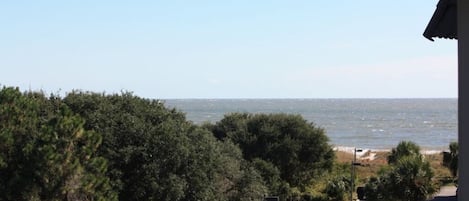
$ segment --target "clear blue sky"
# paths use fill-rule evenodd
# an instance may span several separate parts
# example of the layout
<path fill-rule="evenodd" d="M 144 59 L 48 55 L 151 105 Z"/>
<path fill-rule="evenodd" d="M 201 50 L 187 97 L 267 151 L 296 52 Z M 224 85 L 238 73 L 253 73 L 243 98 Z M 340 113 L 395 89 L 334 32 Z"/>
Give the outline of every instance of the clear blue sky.
<path fill-rule="evenodd" d="M 422 34 L 436 7 L 437 0 L 396 0 L 392 1 L 362 0 L 331 0 L 325 1 L 303 0 L 278 0 L 148 1 L 97 1 L 93 0 L 51 1 L 37 1 L 8 0 L 0 2 L 0 84 L 4 86 L 19 86 L 21 90 L 43 90 L 49 93 L 59 91 L 63 93 L 76 89 L 110 93 L 130 90 L 141 97 L 162 99 L 173 98 L 398 98 L 457 97 L 457 40 L 438 40 L 431 42 L 424 38 Z"/>

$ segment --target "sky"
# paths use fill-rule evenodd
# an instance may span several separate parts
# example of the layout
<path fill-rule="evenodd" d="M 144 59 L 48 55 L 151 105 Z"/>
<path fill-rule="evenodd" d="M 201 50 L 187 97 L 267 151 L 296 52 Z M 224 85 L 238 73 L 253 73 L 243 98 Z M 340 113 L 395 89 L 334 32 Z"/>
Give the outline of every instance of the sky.
<path fill-rule="evenodd" d="M 8 0 L 0 2 L 0 86 L 17 86 L 22 90 L 41 90 L 47 93 L 65 94 L 73 90 L 114 93 L 128 90 L 141 97 L 158 99 L 189 98 L 423 98 L 457 98 L 457 41 L 441 39 L 432 42 L 424 38 L 422 34 L 436 8 L 437 0 L 403 0 L 383 1 L 359 0 L 355 1 L 343 0 L 314 1 L 310 0 L 210 0 L 191 1 L 187 0 L 155 1 L 81 0 L 59 1 Z"/>

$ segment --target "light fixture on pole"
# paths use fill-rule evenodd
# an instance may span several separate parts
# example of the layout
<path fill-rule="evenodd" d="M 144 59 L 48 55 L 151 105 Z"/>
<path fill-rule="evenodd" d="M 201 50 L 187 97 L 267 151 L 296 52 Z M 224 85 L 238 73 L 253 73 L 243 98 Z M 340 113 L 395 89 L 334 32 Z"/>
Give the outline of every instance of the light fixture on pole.
<path fill-rule="evenodd" d="M 360 149 L 354 148 L 354 152 L 353 159 L 351 165 L 351 186 L 350 193 L 351 201 L 353 201 L 354 182 L 355 174 L 355 166 L 360 165 L 362 164 L 358 162 L 356 162 L 356 154 L 357 152 L 361 152 L 364 150 Z"/>

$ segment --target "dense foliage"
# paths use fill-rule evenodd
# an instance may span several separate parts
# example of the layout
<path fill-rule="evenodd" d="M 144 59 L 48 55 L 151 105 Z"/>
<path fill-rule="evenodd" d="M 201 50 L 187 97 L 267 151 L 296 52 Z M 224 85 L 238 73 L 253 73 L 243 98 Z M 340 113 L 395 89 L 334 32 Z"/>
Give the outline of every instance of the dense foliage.
<path fill-rule="evenodd" d="M 453 177 L 457 177 L 458 173 L 458 159 L 459 155 L 458 153 L 459 147 L 458 142 L 452 142 L 451 144 L 450 142 L 449 148 L 450 152 L 443 152 L 443 165 L 448 168 L 451 172 Z"/>
<path fill-rule="evenodd" d="M 241 151 L 234 143 L 218 141 L 211 132 L 186 120 L 184 115 L 174 109 L 168 109 L 160 102 L 143 99 L 128 93 L 109 95 L 79 92 L 73 92 L 62 98 L 54 96 L 48 97 L 41 93 L 22 93 L 17 89 L 4 87 L 0 92 L 0 193 L 0 200 L 231 200 L 245 200 L 258 199 L 267 194 L 268 190 L 259 171 L 243 159 Z"/>
<path fill-rule="evenodd" d="M 417 151 L 421 149 L 414 143 L 403 141 L 393 150 L 390 156 L 390 164 L 391 164 L 390 168 L 382 171 L 380 176 L 371 178 L 365 187 L 366 199 L 371 201 L 384 200 L 413 201 L 424 201 L 437 190 L 435 184 L 432 180 L 434 174 L 429 162 L 425 160 L 423 156 Z"/>
<path fill-rule="evenodd" d="M 328 182 L 324 191 L 330 201 L 341 201 L 345 200 L 347 196 L 349 196 L 351 185 L 351 181 L 349 177 L 341 176 L 343 177 L 338 177 L 334 178 Z"/>
<path fill-rule="evenodd" d="M 281 200 L 331 200 L 338 201 L 348 199 L 351 191 L 350 165 L 335 162 L 335 153 L 329 144 L 324 130 L 305 120 L 300 115 L 278 114 L 254 114 L 240 113 L 228 114 L 220 121 L 214 124 L 196 125 L 186 119 L 184 114 L 177 110 L 165 107 L 164 102 L 145 99 L 126 93 L 108 95 L 88 92 L 74 91 L 63 98 L 52 95 L 48 97 L 39 92 L 21 92 L 16 88 L 3 87 L 0 91 L 0 193 L 0 200 L 42 200 L 46 201 L 73 200 L 176 200 L 222 200 L 229 201 L 259 200 L 266 195 L 280 196 Z M 372 177 L 366 185 L 367 200 L 423 200 L 436 189 L 431 180 L 434 172 L 419 152 L 420 148 L 412 142 L 401 142 L 391 153 L 388 159 L 390 167 L 385 169 L 376 177 Z M 452 144 L 444 164 L 453 169 L 457 163 L 457 144 Z"/>
<path fill-rule="evenodd" d="M 65 97 L 64 102 L 74 111 L 88 120 L 84 127 L 100 133 L 103 137 L 103 144 L 97 152 L 109 160 L 109 166 L 111 170 L 108 174 L 115 188 L 119 190 L 119 200 L 166 200 L 170 201 L 183 200 L 242 200 L 246 197 L 253 198 L 258 198 L 267 193 L 259 174 L 244 164 L 239 148 L 228 142 L 217 141 L 209 131 L 196 126 L 186 120 L 184 115 L 174 109 L 167 109 L 162 102 L 143 99 L 128 93 L 120 95 L 107 95 L 92 93 L 74 92 Z"/>
<path fill-rule="evenodd" d="M 417 156 L 421 155 L 420 152 L 420 147 L 416 144 L 414 142 L 408 141 L 401 141 L 397 146 L 391 150 L 391 154 L 388 157 L 388 163 L 390 164 L 394 164 L 398 162 L 401 158 L 411 156 Z"/>
<path fill-rule="evenodd" d="M 20 93 L 18 89 L 10 88 L 3 88 L 0 92 L 0 190 L 0 200 L 116 200 L 117 196 L 111 189 L 109 180 L 105 175 L 107 168 L 107 162 L 104 158 L 96 156 L 96 149 L 100 146 L 102 137 L 93 132 L 83 128 L 84 120 L 70 111 L 67 106 L 56 101 L 54 97 L 47 99 L 40 93 Z"/>
<path fill-rule="evenodd" d="M 219 122 L 211 127 L 212 131 L 217 138 L 223 141 L 231 141 L 240 147 L 246 160 L 253 162 L 258 169 L 262 172 L 264 180 L 269 181 L 268 185 L 271 193 L 285 195 L 281 190 L 296 187 L 302 188 L 311 183 L 313 178 L 317 177 L 331 170 L 335 156 L 323 129 L 317 127 L 313 124 L 308 122 L 298 115 L 276 114 L 257 114 L 236 113 L 227 115 Z"/>

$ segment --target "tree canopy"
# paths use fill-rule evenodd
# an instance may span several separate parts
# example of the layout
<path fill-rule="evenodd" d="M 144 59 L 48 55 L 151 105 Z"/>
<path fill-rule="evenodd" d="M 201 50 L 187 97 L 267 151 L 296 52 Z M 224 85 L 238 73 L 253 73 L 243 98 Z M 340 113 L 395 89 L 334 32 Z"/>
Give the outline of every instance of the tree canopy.
<path fill-rule="evenodd" d="M 88 200 L 116 200 L 116 194 L 111 188 L 109 179 L 105 174 L 107 170 L 107 160 L 95 154 L 96 149 L 100 146 L 102 138 L 94 132 L 83 128 L 84 121 L 81 117 L 74 115 L 66 105 L 56 102 L 54 97 L 48 99 L 41 93 L 22 93 L 16 88 L 4 88 L 0 90 L 0 192 L 0 200 L 71 200 L 75 199 Z"/>
<path fill-rule="evenodd" d="M 18 88 L 4 87 L 0 90 L 0 193 L 0 200 L 42 200 L 46 201 L 73 200 L 165 200 L 169 201 L 188 200 L 210 200 L 233 201 L 257 200 L 266 195 L 277 195 L 283 200 L 343 200 L 351 189 L 346 164 L 341 165 L 334 162 L 335 154 L 323 129 L 297 115 L 287 114 L 260 114 L 238 113 L 227 114 L 223 119 L 213 124 L 196 125 L 186 119 L 185 114 L 173 108 L 166 107 L 162 101 L 145 99 L 126 92 L 108 95 L 101 93 L 74 91 L 62 98 L 54 95 L 46 96 L 41 92 L 20 92 Z M 423 200 L 435 190 L 432 180 L 433 172 L 429 164 L 420 153 L 420 149 L 415 143 L 403 141 L 394 148 L 388 158 L 390 167 L 382 171 L 379 177 L 371 177 L 365 188 L 368 200 Z M 452 169 L 457 162 L 457 144 L 451 144 L 451 154 L 445 155 L 445 164 Z"/>
<path fill-rule="evenodd" d="M 408 141 L 401 141 L 397 146 L 391 150 L 391 154 L 388 157 L 388 162 L 389 164 L 393 164 L 397 162 L 400 159 L 404 157 L 411 156 L 417 156 L 421 155 L 420 152 L 420 147 L 416 144 L 414 142 Z"/>
<path fill-rule="evenodd" d="M 95 131 L 103 136 L 103 145 L 99 148 L 98 153 L 109 160 L 109 166 L 111 170 L 108 174 L 119 193 L 119 200 L 221 200 L 228 199 L 236 194 L 238 196 L 256 196 L 261 197 L 265 193 L 262 180 L 258 180 L 258 174 L 245 166 L 238 147 L 219 141 L 207 130 L 197 126 L 186 120 L 184 114 L 174 109 L 166 108 L 161 101 L 143 99 L 128 93 L 110 95 L 82 92 L 74 92 L 67 95 L 63 101 L 74 111 L 87 119 L 85 128 Z M 252 192 L 249 194 L 236 192 L 238 191 Z M 227 145 L 231 150 L 226 150 Z"/>
<path fill-rule="evenodd" d="M 287 185 L 301 187 L 310 183 L 313 178 L 318 176 L 331 169 L 335 155 L 331 147 L 328 143 L 328 139 L 325 133 L 324 129 L 317 127 L 312 123 L 307 122 L 304 118 L 299 115 L 279 114 L 258 114 L 235 113 L 226 115 L 221 121 L 212 126 L 211 130 L 217 138 L 223 141 L 229 140 L 238 145 L 241 149 L 246 160 L 253 161 L 262 169 L 268 169 L 269 177 L 265 177 L 265 180 L 275 178 L 275 172 L 278 170 L 281 180 L 285 181 Z"/>
<path fill-rule="evenodd" d="M 16 88 L 4 88 L 0 92 L 0 192 L 0 200 L 231 200 L 245 200 L 258 199 L 267 194 L 268 190 L 260 173 L 248 162 L 243 159 L 241 151 L 234 143 L 218 141 L 210 131 L 186 120 L 184 114 L 174 109 L 166 108 L 163 102 L 143 99 L 128 93 L 108 95 L 95 93 L 75 91 L 62 98 L 53 95 L 46 97 L 42 92 L 32 92 L 22 93 Z"/>

